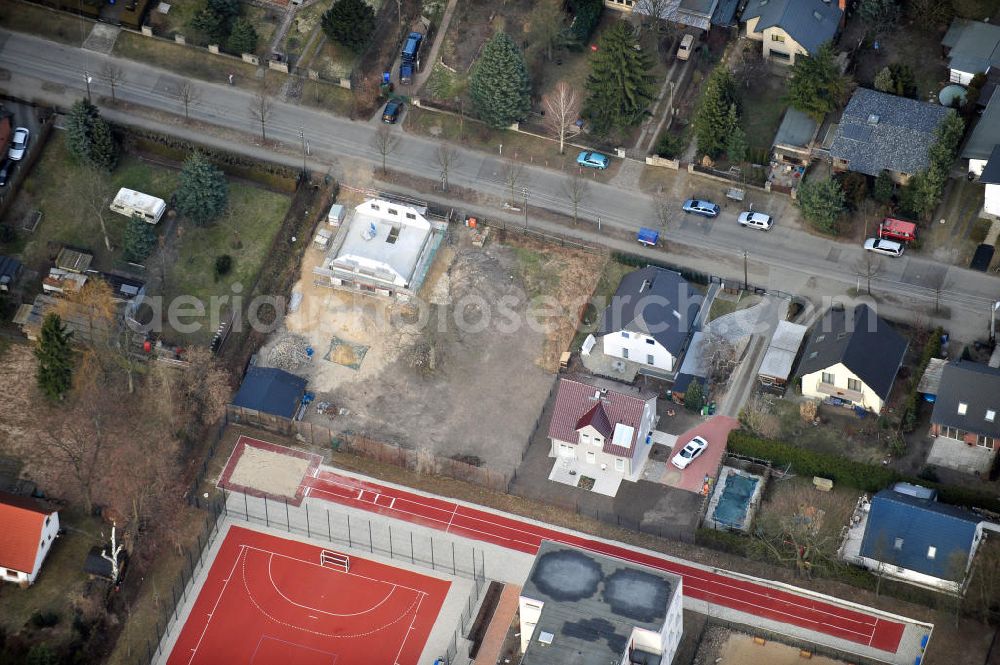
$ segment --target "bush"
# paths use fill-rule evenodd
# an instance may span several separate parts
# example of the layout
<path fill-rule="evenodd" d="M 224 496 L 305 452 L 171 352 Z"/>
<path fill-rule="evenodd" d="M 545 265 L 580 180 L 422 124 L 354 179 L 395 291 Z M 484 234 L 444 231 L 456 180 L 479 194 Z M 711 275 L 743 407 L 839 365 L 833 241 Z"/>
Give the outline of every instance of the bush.
<path fill-rule="evenodd" d="M 703 388 L 700 382 L 692 380 L 687 389 L 684 396 L 684 404 L 687 409 L 697 412 L 701 410 L 705 404 L 705 400 Z"/>
<path fill-rule="evenodd" d="M 337 0 L 322 16 L 321 25 L 324 32 L 331 40 L 340 44 L 357 53 L 361 52 L 368 43 L 376 27 L 375 13 L 371 6 L 361 0 Z"/>
<path fill-rule="evenodd" d="M 17 240 L 17 232 L 15 227 L 5 224 L 0 224 L 0 243 L 7 244 L 11 244 Z"/>
<path fill-rule="evenodd" d="M 232 258 L 229 254 L 217 256 L 215 261 L 214 268 L 216 280 L 229 274 L 232 268 Z"/>
<path fill-rule="evenodd" d="M 675 159 L 679 157 L 686 147 L 684 137 L 667 131 L 661 137 L 657 144 L 656 151 L 658 156 L 668 159 Z"/>
<path fill-rule="evenodd" d="M 696 532 L 696 544 L 739 556 L 746 556 L 749 539 L 747 536 L 737 533 L 722 530 L 718 530 L 707 528 L 699 528 Z"/>
<path fill-rule="evenodd" d="M 60 617 L 58 613 L 51 611 L 37 611 L 29 617 L 32 625 L 38 628 L 45 628 L 52 627 L 58 624 L 60 620 Z"/>

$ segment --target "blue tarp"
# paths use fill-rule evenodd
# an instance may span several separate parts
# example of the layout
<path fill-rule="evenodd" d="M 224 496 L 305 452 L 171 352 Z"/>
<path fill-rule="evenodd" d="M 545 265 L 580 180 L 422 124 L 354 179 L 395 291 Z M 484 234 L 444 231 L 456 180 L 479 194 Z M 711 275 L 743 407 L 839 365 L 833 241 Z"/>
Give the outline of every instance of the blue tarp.
<path fill-rule="evenodd" d="M 655 246 L 658 242 L 659 236 L 659 232 L 655 230 L 643 227 L 639 231 L 637 234 L 637 241 L 648 246 Z"/>

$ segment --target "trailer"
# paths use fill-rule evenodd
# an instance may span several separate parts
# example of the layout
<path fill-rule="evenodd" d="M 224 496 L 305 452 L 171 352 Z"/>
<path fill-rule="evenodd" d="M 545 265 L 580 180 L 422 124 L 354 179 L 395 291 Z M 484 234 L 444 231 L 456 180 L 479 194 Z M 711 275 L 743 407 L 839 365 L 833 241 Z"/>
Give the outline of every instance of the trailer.
<path fill-rule="evenodd" d="M 164 200 L 159 198 L 126 188 L 121 188 L 110 205 L 110 210 L 128 217 L 138 216 L 148 223 L 153 224 L 158 223 L 166 209 L 166 204 Z"/>
<path fill-rule="evenodd" d="M 638 232 L 636 238 L 639 243 L 649 247 L 653 247 L 658 245 L 659 237 L 659 232 L 653 229 L 642 227 Z"/>

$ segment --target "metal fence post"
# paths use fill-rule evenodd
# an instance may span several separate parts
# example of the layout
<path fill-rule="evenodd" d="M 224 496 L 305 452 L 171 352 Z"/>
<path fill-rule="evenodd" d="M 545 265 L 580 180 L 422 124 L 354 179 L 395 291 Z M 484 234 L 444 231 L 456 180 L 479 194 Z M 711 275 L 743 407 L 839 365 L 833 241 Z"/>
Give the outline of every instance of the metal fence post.
<path fill-rule="evenodd" d="M 347 517 L 347 531 L 349 547 L 353 547 L 351 528 L 350 515 L 348 512 Z"/>
<path fill-rule="evenodd" d="M 373 553 L 374 551 L 372 532 L 372 527 L 371 520 L 368 520 L 368 530 L 369 536 L 370 552 Z"/>
<path fill-rule="evenodd" d="M 289 509 L 288 504 L 287 498 L 283 499 L 285 505 L 286 511 L 286 526 L 289 532 L 291 532 L 290 517 Z"/>
<path fill-rule="evenodd" d="M 453 575 L 457 573 L 457 569 L 456 552 L 455 543 L 456 542 L 452 541 L 452 545 L 453 565 Z"/>
<path fill-rule="evenodd" d="M 390 558 L 394 558 L 393 549 L 392 530 L 391 523 L 389 523 L 388 526 L 389 548 Z"/>
<path fill-rule="evenodd" d="M 269 526 L 269 519 L 268 510 L 267 499 L 266 495 L 262 498 L 264 499 L 265 513 L 265 518 L 266 526 L 270 527 Z"/>
<path fill-rule="evenodd" d="M 329 509 L 325 509 L 326 514 L 328 527 L 328 541 L 332 543 L 332 529 L 330 517 L 330 513 Z"/>
<path fill-rule="evenodd" d="M 411 556 L 411 563 L 412 565 L 415 561 L 414 548 L 414 542 L 413 533 L 411 530 L 410 534 Z"/>

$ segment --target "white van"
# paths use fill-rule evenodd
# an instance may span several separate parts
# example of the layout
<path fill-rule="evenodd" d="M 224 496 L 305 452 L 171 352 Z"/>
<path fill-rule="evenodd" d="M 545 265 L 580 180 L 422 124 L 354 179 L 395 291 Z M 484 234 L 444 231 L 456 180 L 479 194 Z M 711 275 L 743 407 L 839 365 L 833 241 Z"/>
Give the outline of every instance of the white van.
<path fill-rule="evenodd" d="M 685 34 L 682 39 L 676 55 L 677 59 L 685 61 L 689 59 L 694 41 L 694 36 L 691 34 Z"/>
<path fill-rule="evenodd" d="M 164 200 L 131 189 L 121 188 L 110 205 L 111 210 L 130 218 L 137 215 L 150 224 L 158 223 L 166 209 L 166 204 Z"/>

